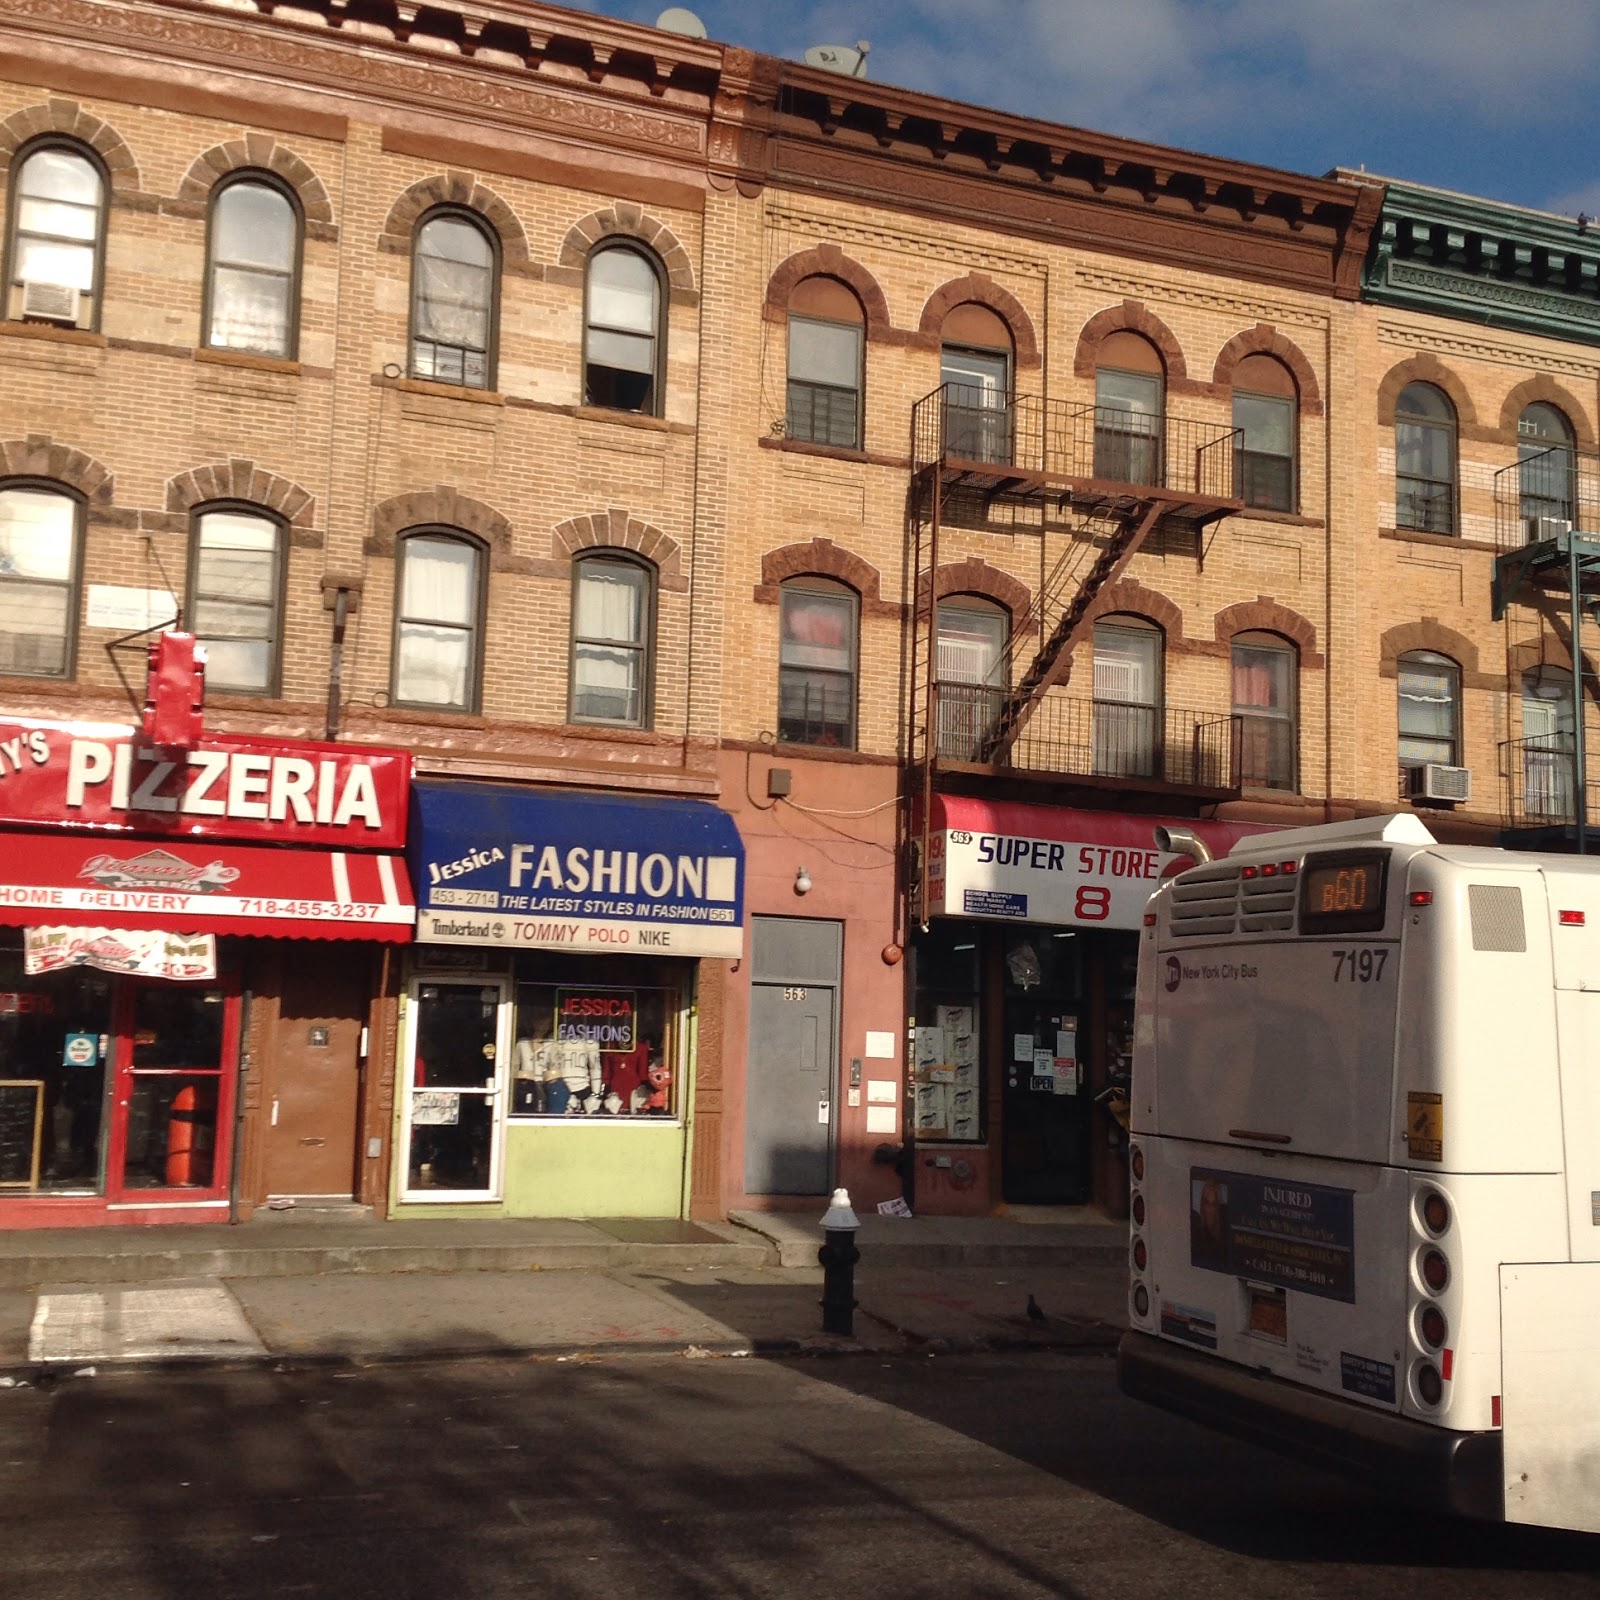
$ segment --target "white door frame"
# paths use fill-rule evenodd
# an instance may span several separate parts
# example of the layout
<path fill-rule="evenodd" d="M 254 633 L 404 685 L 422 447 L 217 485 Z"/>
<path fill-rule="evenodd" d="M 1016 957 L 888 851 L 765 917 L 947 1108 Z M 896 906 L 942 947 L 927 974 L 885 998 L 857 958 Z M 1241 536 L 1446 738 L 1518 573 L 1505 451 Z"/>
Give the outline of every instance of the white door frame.
<path fill-rule="evenodd" d="M 500 1201 L 503 1197 L 503 1152 L 513 1013 L 510 978 L 500 974 L 442 973 L 413 973 L 406 985 L 406 1013 L 399 1078 L 398 1200 L 408 1204 L 449 1203 Z M 412 1065 L 416 1059 L 420 1006 L 419 991 L 424 985 L 495 989 L 498 993 L 495 1038 L 496 1051 L 492 1087 L 481 1090 L 466 1088 L 454 1092 L 485 1096 L 491 1112 L 489 1183 L 487 1189 L 451 1190 L 433 1188 L 412 1190 L 409 1185 L 413 1095 L 417 1092 L 412 1079 Z"/>

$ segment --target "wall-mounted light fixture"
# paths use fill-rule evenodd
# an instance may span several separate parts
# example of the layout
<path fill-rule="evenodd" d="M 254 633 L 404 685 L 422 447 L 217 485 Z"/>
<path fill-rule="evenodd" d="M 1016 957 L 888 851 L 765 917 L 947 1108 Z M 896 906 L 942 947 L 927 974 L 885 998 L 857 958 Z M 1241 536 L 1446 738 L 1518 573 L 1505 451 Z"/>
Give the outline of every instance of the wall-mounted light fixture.
<path fill-rule="evenodd" d="M 802 896 L 808 893 L 812 887 L 812 880 L 807 867 L 802 865 L 798 870 L 794 882 L 794 892 L 798 895 Z"/>

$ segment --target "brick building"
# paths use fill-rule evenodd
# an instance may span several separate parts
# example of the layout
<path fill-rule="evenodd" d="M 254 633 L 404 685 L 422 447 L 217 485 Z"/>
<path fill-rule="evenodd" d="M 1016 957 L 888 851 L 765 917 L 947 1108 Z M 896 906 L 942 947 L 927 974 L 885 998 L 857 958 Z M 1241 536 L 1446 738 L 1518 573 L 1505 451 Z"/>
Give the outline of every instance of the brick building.
<path fill-rule="evenodd" d="M 741 1204 L 808 1204 L 838 1181 L 865 1204 L 907 1193 L 920 1210 L 1120 1200 L 1118 1132 L 1097 1097 L 1128 1051 L 1134 931 L 1149 882 L 1180 858 L 1154 842 L 1163 823 L 1209 836 L 1394 806 L 1398 764 L 1473 769 L 1475 789 L 1444 823 L 1485 836 L 1500 823 L 1484 772 L 1520 704 L 1477 571 L 1492 573 L 1493 476 L 1528 405 L 1549 404 L 1593 447 L 1594 368 L 1558 324 L 1462 337 L 1453 300 L 1409 287 L 1381 306 L 1381 280 L 1419 234 L 1381 183 L 1275 172 L 992 113 L 560 8 L 18 0 L 0 20 L 0 150 L 7 204 L 0 438 L 1 755 L 39 735 L 41 778 L 108 725 L 138 765 L 144 634 L 180 616 L 206 647 L 205 733 L 194 756 L 244 774 L 219 812 L 138 801 L 101 816 L 17 782 L 3 811 L 0 1090 L 13 1109 L 0 1219 L 167 1220 L 294 1199 L 432 1214 L 718 1216 Z M 276 922 L 216 919 L 216 977 L 187 985 L 89 966 L 39 975 L 36 927 L 128 926 L 129 889 L 82 891 L 87 826 L 109 827 L 147 871 L 262 873 Z M 347 839 L 302 774 L 356 762 L 411 790 L 405 862 L 392 817 Z M 1422 529 L 1438 417 L 1394 413 L 1420 382 L 1449 398 L 1461 459 L 1460 527 Z M 146 935 L 202 933 L 195 897 L 135 919 Z M 1438 732 L 1439 657 L 1460 672 L 1461 742 Z M 1532 219 L 1496 219 L 1513 267 Z M 326 856 L 327 892 L 289 885 Z M 1528 663 L 1559 667 L 1542 632 Z M 181 1159 L 202 1143 L 205 1188 Z"/>

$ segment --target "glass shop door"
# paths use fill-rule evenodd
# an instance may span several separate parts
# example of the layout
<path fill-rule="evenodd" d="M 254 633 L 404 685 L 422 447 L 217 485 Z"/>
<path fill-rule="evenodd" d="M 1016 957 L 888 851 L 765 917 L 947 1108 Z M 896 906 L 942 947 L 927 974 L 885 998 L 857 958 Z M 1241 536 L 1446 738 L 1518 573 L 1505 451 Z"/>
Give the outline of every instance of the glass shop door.
<path fill-rule="evenodd" d="M 447 981 L 416 977 L 409 986 L 403 1061 L 408 1065 L 401 1093 L 403 1165 L 400 1198 L 406 1202 L 485 1201 L 500 1198 L 503 1106 L 511 1017 L 507 982 L 492 978 Z"/>
<path fill-rule="evenodd" d="M 112 1042 L 114 1081 L 107 1168 L 107 1199 L 121 1204 L 165 1204 L 227 1201 L 230 1182 L 241 1001 L 236 987 L 228 982 L 188 983 L 122 979 L 116 995 Z"/>

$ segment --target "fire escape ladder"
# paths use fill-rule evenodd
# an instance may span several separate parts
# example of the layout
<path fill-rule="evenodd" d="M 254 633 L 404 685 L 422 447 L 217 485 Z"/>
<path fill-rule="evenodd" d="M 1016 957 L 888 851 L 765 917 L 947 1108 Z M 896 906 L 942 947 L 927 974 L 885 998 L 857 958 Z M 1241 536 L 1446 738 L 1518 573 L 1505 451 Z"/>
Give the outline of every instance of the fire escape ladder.
<path fill-rule="evenodd" d="M 1092 604 L 1103 589 L 1118 578 L 1170 507 L 1159 501 L 1145 501 L 1119 516 L 1117 527 L 999 713 L 980 751 L 981 761 L 996 762 L 1010 750 L 1036 706 L 1050 687 L 1065 682 L 1070 674 L 1073 650 L 1091 625 Z"/>

